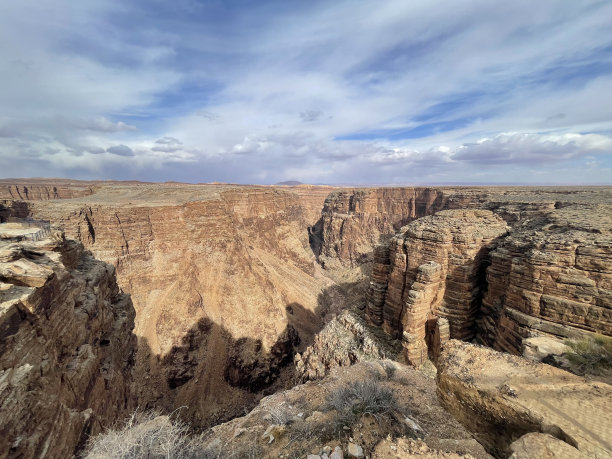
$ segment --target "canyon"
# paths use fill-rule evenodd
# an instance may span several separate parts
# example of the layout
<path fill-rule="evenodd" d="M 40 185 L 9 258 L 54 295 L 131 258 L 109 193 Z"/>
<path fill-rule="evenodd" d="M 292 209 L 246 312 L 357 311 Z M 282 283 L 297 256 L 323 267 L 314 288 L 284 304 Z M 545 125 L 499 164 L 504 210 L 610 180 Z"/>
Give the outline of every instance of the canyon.
<path fill-rule="evenodd" d="M 107 413 L 94 403 L 56 401 L 90 420 L 74 428 L 72 449 L 81 444 L 80 436 L 95 433 L 136 406 L 170 413 L 176 410 L 196 429 L 206 429 L 243 415 L 271 394 L 281 394 L 298 383 L 325 379 L 338 368 L 386 358 L 426 369 L 430 360 L 442 368 L 450 368 L 448 353 L 456 339 L 473 342 L 518 356 L 523 353 L 527 339 L 542 337 L 559 341 L 612 334 L 612 189 L 604 187 L 565 188 L 433 187 L 338 188 L 323 186 L 247 186 L 223 184 L 158 184 L 131 182 L 82 182 L 41 179 L 33 180 L 0 180 L 0 221 L 32 219 L 48 221 L 66 237 L 60 245 L 47 250 L 57 255 L 68 246 L 87 262 L 48 268 L 63 273 L 91 263 L 107 266 L 99 301 L 124 304 L 124 323 L 112 329 L 124 336 L 122 349 L 106 345 L 109 322 L 83 325 L 91 336 L 78 335 L 79 346 L 90 365 L 114 365 L 118 391 L 110 396 L 99 392 L 102 383 L 93 372 L 79 383 L 92 401 L 121 397 L 121 408 Z M 510 432 L 503 445 L 488 443 L 483 434 L 476 438 L 500 458 L 511 453 L 510 444 L 530 430 Z M 20 368 L 18 351 L 6 347 L 2 354 L 13 360 L 1 370 Z M 463 423 L 454 401 L 440 402 Z M 473 352 L 455 346 L 457 355 Z M 38 445 L 26 450 L 35 456 Z M 58 364 L 56 378 L 65 370 Z"/>

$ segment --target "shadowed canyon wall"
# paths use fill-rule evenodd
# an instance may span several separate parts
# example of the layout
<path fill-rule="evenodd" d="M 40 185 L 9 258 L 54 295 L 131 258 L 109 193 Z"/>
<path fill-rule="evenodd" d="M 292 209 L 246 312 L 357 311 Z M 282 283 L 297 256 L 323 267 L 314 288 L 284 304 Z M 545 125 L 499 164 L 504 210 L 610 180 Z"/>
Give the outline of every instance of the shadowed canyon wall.
<path fill-rule="evenodd" d="M 316 222 L 329 187 L 300 187 L 292 188 L 168 185 L 141 185 L 100 187 L 94 195 L 83 198 L 27 202 L 30 215 L 62 225 L 68 237 L 79 240 L 99 258 L 116 266 L 119 286 L 131 295 L 137 313 L 135 332 L 139 340 L 135 384 L 140 405 L 162 407 L 169 410 L 186 405 L 194 425 L 207 425 L 240 412 L 258 396 L 252 392 L 272 384 L 278 375 L 276 370 L 267 375 L 264 367 L 286 363 L 292 347 L 308 340 L 322 325 L 311 317 L 318 306 L 319 296 L 331 282 L 320 269 L 310 248 L 307 228 Z M 299 321 L 289 330 L 288 305 L 308 312 L 310 318 Z M 238 362 L 232 369 L 227 370 L 227 360 Z M 248 379 L 253 371 L 265 376 Z"/>
<path fill-rule="evenodd" d="M 441 189 L 403 187 L 405 188 L 375 188 L 340 190 L 330 193 L 323 206 L 320 219 L 314 227 L 310 229 L 313 250 L 321 263 L 334 265 L 339 262 L 343 265 L 355 266 L 368 261 L 375 245 L 388 238 L 402 226 L 415 219 L 432 214 L 445 208 L 447 198 Z"/>
<path fill-rule="evenodd" d="M 0 413 L 0 457 L 69 457 L 84 445 L 90 434 L 95 434 L 132 411 L 137 405 L 132 389 L 132 371 L 136 340 L 132 333 L 135 313 L 129 296 L 120 292 L 116 283 L 114 267 L 95 259 L 77 242 L 64 240 L 61 232 L 55 232 L 40 242 L 11 242 L 0 239 Z"/>

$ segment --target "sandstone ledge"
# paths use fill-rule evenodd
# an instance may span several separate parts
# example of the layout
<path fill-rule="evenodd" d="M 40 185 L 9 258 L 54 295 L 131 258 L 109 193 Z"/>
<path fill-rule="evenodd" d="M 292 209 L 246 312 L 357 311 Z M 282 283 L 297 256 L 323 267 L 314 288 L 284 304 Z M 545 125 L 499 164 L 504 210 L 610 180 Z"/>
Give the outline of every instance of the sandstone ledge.
<path fill-rule="evenodd" d="M 589 457 L 608 458 L 612 455 L 612 387 L 603 383 L 587 382 L 582 378 L 545 364 L 531 362 L 519 357 L 497 352 L 488 348 L 452 340 L 445 344 L 440 358 L 437 377 L 440 402 L 449 411 L 495 456 L 507 457 L 511 452 L 510 445 L 525 434 L 532 432 L 548 433 Z"/>

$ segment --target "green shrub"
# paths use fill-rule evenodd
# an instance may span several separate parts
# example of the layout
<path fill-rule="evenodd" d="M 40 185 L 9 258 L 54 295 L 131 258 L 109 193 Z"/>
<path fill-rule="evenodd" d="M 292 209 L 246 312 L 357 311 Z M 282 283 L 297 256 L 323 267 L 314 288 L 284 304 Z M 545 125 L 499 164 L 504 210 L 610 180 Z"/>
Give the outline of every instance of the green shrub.
<path fill-rule="evenodd" d="M 595 335 L 595 336 L 578 340 L 567 340 L 565 343 L 572 349 L 564 355 L 570 363 L 572 371 L 579 374 L 586 375 L 598 375 L 612 370 L 612 338 L 601 335 Z"/>

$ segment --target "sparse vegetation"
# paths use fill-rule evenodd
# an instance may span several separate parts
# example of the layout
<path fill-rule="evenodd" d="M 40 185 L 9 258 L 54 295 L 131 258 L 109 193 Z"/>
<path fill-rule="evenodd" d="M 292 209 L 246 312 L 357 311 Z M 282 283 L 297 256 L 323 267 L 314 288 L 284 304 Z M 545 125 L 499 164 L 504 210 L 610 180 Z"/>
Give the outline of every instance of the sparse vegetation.
<path fill-rule="evenodd" d="M 349 426 L 364 415 L 371 415 L 378 419 L 383 415 L 390 414 L 396 405 L 395 397 L 392 390 L 383 386 L 376 379 L 367 379 L 369 380 L 353 382 L 345 386 L 339 388 L 330 393 L 327 398 L 328 408 L 336 410 L 337 414 L 336 423 L 336 431 L 342 430 L 345 426 Z"/>
<path fill-rule="evenodd" d="M 129 459 L 133 458 L 166 459 L 212 458 L 217 456 L 214 451 L 209 451 L 201 447 L 198 437 L 189 436 L 189 427 L 179 420 L 166 416 L 161 416 L 156 412 L 140 412 L 136 411 L 121 426 L 113 430 L 109 430 L 90 439 L 84 457 L 88 459 Z"/>
<path fill-rule="evenodd" d="M 565 342 L 572 350 L 564 355 L 570 363 L 570 369 L 577 374 L 588 375 L 600 375 L 604 373 L 612 371 L 612 338 L 601 335 L 595 335 L 594 337 L 577 340 L 568 340 Z"/>
<path fill-rule="evenodd" d="M 290 413 L 283 404 L 282 406 L 275 407 L 267 411 L 273 424 L 282 425 L 287 425 L 292 421 L 292 417 Z"/>

